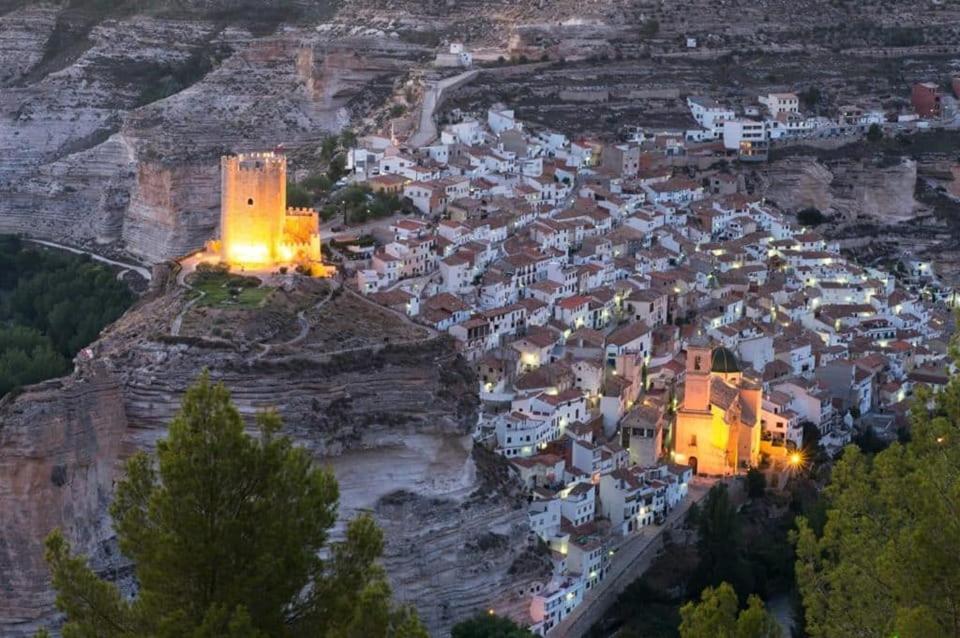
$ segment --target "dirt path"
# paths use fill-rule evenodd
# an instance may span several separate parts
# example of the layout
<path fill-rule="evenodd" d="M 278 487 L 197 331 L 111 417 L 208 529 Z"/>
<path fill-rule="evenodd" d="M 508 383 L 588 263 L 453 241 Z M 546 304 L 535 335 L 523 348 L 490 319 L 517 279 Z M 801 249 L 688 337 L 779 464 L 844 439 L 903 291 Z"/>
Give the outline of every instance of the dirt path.
<path fill-rule="evenodd" d="M 269 354 L 272 350 L 274 346 L 283 347 L 296 345 L 302 342 L 308 336 L 310 328 L 310 324 L 306 317 L 306 310 L 302 310 L 297 313 L 297 319 L 300 325 L 300 329 L 297 335 L 289 340 L 278 344 L 263 344 L 263 350 L 254 357 L 254 360 L 258 360 Z M 313 312 L 318 311 L 324 307 L 334 296 L 334 292 L 338 289 L 342 287 L 340 283 L 334 279 L 328 279 L 331 288 L 327 295 L 310 309 Z"/>

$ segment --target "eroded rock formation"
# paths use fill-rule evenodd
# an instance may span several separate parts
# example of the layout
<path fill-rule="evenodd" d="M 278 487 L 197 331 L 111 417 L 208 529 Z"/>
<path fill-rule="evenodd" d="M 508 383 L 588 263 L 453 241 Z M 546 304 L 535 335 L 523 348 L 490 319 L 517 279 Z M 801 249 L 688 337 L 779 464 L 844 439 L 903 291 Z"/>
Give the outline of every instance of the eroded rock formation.
<path fill-rule="evenodd" d="M 62 526 L 80 551 L 88 553 L 95 567 L 129 588 L 130 566 L 117 554 L 107 511 L 113 482 L 125 459 L 138 449 L 152 450 L 173 416 L 188 385 L 203 367 L 229 387 L 241 412 L 252 421 L 259 409 L 278 409 L 285 422 L 286 432 L 312 451 L 321 462 L 330 462 L 344 483 L 340 511 L 345 518 L 362 509 L 374 509 L 388 539 L 385 563 L 399 597 L 419 605 L 432 631 L 440 633 L 458 620 L 479 610 L 519 576 L 508 572 L 513 561 L 527 546 L 527 515 L 510 490 L 496 489 L 472 458 L 470 433 L 476 422 L 477 400 L 473 373 L 444 336 L 431 334 L 371 305 L 361 313 L 371 332 L 416 337 L 391 346 L 381 336 L 362 345 L 356 336 L 344 352 L 326 347 L 361 319 L 339 315 L 336 299 L 311 317 L 311 331 L 296 349 L 241 339 L 229 340 L 199 336 L 169 337 L 169 325 L 187 300 L 183 289 L 154 292 L 104 333 L 101 339 L 79 355 L 73 376 L 43 384 L 0 403 L 0 567 L 0 636 L 28 635 L 52 616 L 52 600 L 41 540 L 55 527 Z M 295 305 L 274 315 L 296 326 Z M 498 533 L 497 552 L 480 538 Z M 368 304 L 346 292 L 341 301 Z M 298 301 L 316 303 L 316 299 L 304 293 Z"/>
<path fill-rule="evenodd" d="M 197 249 L 215 232 L 219 191 L 218 158 L 223 152 L 270 148 L 282 143 L 288 150 L 316 143 L 366 110 L 365 96 L 392 84 L 422 53 L 422 47 L 387 38 L 341 37 L 305 28 L 281 28 L 273 35 L 256 37 L 240 26 L 224 26 L 214 20 L 129 16 L 101 21 L 80 34 L 72 31 L 74 15 L 60 13 L 56 4 L 28 4 L 0 15 L 0 179 L 0 232 L 25 232 L 71 244 L 108 246 L 152 263 Z"/>
<path fill-rule="evenodd" d="M 828 215 L 835 214 L 846 220 L 869 219 L 884 224 L 896 223 L 912 218 L 916 205 L 913 194 L 917 178 L 917 163 L 907 158 L 890 161 L 852 159 L 823 162 L 812 156 L 800 155 L 773 162 L 762 171 L 762 184 L 760 192 L 786 210 L 795 211 L 812 207 Z"/>

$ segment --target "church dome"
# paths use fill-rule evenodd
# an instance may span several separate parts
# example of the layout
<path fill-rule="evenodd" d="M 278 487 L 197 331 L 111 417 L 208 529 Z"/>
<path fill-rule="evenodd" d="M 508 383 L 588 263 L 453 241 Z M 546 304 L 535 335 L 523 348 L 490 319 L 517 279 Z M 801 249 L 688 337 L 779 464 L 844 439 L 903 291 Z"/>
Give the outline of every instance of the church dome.
<path fill-rule="evenodd" d="M 736 356 L 732 351 L 725 347 L 718 347 L 712 351 L 711 371 L 715 373 L 727 374 L 728 373 L 738 373 L 742 371 L 738 360 Z"/>

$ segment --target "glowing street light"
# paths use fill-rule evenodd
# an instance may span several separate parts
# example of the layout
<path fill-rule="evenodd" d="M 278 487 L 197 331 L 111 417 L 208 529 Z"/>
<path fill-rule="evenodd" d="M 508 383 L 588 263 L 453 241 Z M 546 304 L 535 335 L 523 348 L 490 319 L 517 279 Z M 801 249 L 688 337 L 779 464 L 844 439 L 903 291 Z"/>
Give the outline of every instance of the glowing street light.
<path fill-rule="evenodd" d="M 804 458 L 802 452 L 794 452 L 788 457 L 788 461 L 791 467 L 797 469 L 801 468 L 804 464 Z"/>

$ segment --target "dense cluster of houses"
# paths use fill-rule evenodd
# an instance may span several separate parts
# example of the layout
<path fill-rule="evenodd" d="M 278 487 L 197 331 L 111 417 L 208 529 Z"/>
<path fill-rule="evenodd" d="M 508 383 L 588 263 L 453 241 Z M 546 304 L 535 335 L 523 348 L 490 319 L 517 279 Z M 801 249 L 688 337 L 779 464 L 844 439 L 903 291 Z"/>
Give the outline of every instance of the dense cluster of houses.
<path fill-rule="evenodd" d="M 687 97 L 687 106 L 698 127 L 685 131 L 685 140 L 693 142 L 722 142 L 723 151 L 736 155 L 741 161 L 762 161 L 767 159 L 770 144 L 779 140 L 833 137 L 864 134 L 873 125 L 883 125 L 889 122 L 901 125 L 923 127 L 927 125 L 927 120 L 941 118 L 944 114 L 939 86 L 932 83 L 918 83 L 911 88 L 911 112 L 889 114 L 881 107 L 863 107 L 847 104 L 838 107 L 835 118 L 802 113 L 800 96 L 792 92 L 779 92 L 758 96 L 755 103 L 745 105 L 741 113 L 711 97 L 693 96 Z"/>
<path fill-rule="evenodd" d="M 530 627 L 543 635 L 557 625 L 607 573 L 613 548 L 650 525 L 658 525 L 683 501 L 694 474 L 733 475 L 753 465 L 781 460 L 815 430 L 826 444 L 842 445 L 863 422 L 890 433 L 902 422 L 914 386 L 947 382 L 947 341 L 952 322 L 930 264 L 906 260 L 898 276 L 847 261 L 836 242 L 801 226 L 766 201 L 745 194 L 737 175 L 699 166 L 682 135 L 650 135 L 643 142 L 604 143 L 544 130 L 530 131 L 507 109 L 493 108 L 484 122 L 470 117 L 444 127 L 439 140 L 422 148 L 405 148 L 389 138 L 367 137 L 350 153 L 355 179 L 406 196 L 421 214 L 399 218 L 390 227 L 391 239 L 356 269 L 357 287 L 371 298 L 451 336 L 464 357 L 475 364 L 485 410 L 475 438 L 503 455 L 528 490 L 530 531 L 550 551 L 554 576 L 532 588 Z M 691 109 L 703 129 L 725 136 L 731 119 L 713 102 L 691 98 Z M 796 113 L 796 95 L 772 94 L 764 102 L 776 115 Z"/>

